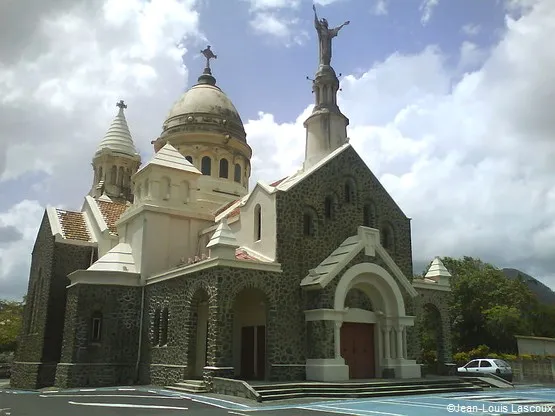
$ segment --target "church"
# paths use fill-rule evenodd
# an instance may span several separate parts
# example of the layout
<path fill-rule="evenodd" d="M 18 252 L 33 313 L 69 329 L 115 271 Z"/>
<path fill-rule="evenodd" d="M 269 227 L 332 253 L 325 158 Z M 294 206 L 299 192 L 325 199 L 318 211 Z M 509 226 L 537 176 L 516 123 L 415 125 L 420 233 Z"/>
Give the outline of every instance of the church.
<path fill-rule="evenodd" d="M 331 64 L 331 41 L 342 27 L 331 29 L 315 16 L 320 43 L 320 62 L 313 81 L 314 109 L 305 122 L 305 159 L 297 171 L 270 184 L 260 181 L 249 190 L 252 153 L 239 112 L 217 83 L 209 63 L 215 56 L 209 47 L 203 51 L 207 63 L 196 84 L 184 93 L 170 110 L 158 139 L 152 142 L 154 155 L 146 164 L 141 160 L 125 117 L 126 105 L 120 100 L 115 117 L 92 157 L 92 185 L 79 211 L 46 207 L 33 250 L 23 327 L 13 365 L 11 383 L 14 388 L 109 386 L 132 384 L 170 385 L 196 379 L 212 392 L 221 380 L 314 381 L 340 381 L 389 377 L 420 378 L 418 329 L 424 308 L 431 305 L 441 316 L 439 360 L 450 362 L 449 322 L 446 303 L 450 294 L 449 273 L 436 257 L 425 278 L 413 280 L 411 222 L 351 145 L 347 133 L 349 121 L 337 104 L 339 80 Z"/>

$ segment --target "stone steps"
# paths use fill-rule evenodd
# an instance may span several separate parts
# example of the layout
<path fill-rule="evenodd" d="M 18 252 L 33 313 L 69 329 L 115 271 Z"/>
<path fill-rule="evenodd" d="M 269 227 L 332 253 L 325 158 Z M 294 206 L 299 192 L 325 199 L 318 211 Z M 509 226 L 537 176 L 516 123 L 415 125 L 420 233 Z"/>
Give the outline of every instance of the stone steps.
<path fill-rule="evenodd" d="M 403 395 L 469 392 L 481 391 L 482 387 L 476 386 L 471 383 L 458 379 L 453 380 L 417 381 L 376 382 L 358 383 L 292 383 L 268 385 L 252 385 L 253 389 L 260 395 L 261 401 L 281 400 L 305 398 L 329 398 L 333 399 L 344 398 L 362 398 Z"/>
<path fill-rule="evenodd" d="M 168 386 L 164 388 L 194 394 L 198 394 L 205 393 L 209 392 L 209 391 L 205 384 L 203 380 L 184 380 L 186 381 L 176 383 L 171 386 Z"/>

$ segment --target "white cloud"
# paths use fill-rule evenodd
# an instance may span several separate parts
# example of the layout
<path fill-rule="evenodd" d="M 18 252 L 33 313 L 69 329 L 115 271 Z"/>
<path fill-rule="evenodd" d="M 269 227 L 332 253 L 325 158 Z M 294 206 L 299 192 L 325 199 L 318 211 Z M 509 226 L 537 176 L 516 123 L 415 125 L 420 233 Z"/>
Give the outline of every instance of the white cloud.
<path fill-rule="evenodd" d="M 22 279 L 23 276 L 27 277 L 29 269 L 30 258 L 37 231 L 45 209 L 36 201 L 23 200 L 4 212 L 0 212 L 0 229 L 7 227 L 16 227 L 19 232 L 18 238 L 8 243 L 4 243 L 0 240 L 0 289 L 0 298 L 4 298 L 6 295 L 11 297 L 20 293 L 25 288 L 27 282 Z"/>
<path fill-rule="evenodd" d="M 5 290 L 7 283 L 17 282 L 20 291 L 28 274 L 28 262 L 37 227 L 35 217 L 25 214 L 31 210 L 36 217 L 38 202 L 25 202 L 10 208 L 5 205 L 9 202 L 18 202 L 16 194 L 28 199 L 42 198 L 41 204 L 63 200 L 77 207 L 84 190 L 89 186 L 90 177 L 75 177 L 74 172 L 90 164 L 91 155 L 115 113 L 116 100 L 125 99 L 129 105 L 127 115 L 136 143 L 142 145 L 157 137 L 167 110 L 185 86 L 187 71 L 182 62 L 185 46 L 204 39 L 198 28 L 198 18 L 194 0 L 47 0 L 40 1 L 22 0 L 0 5 L 0 116 L 0 194 L 10 197 L 0 201 L 0 218 L 12 218 L 19 212 L 25 232 L 20 242 L 0 248 L 0 292 Z M 25 190 L 19 189 L 29 175 L 40 177 Z M 31 236 L 25 233 L 34 228 Z"/>
<path fill-rule="evenodd" d="M 388 7 L 389 5 L 388 0 L 374 0 L 374 4 L 371 8 L 371 14 L 378 16 L 383 16 L 388 14 Z"/>
<path fill-rule="evenodd" d="M 439 49 L 429 47 L 415 55 L 394 54 L 361 76 L 347 76 L 342 80 L 341 108 L 351 121 L 349 132 L 351 142 L 404 210 L 413 220 L 413 248 L 415 263 L 424 265 L 435 255 L 474 255 L 501 266 L 511 266 L 531 271 L 555 288 L 555 283 L 555 188 L 553 184 L 555 148 L 553 137 L 555 126 L 552 109 L 555 105 L 555 57 L 545 40 L 555 37 L 555 2 L 545 0 L 537 3 L 519 18 L 507 17 L 505 35 L 490 51 L 480 50 L 469 42 L 462 44 L 458 67 L 451 68 Z M 302 137 L 304 113 L 294 124 L 277 124 L 269 113 L 247 124 L 250 142 L 256 153 L 253 168 L 256 174 L 268 181 L 280 178 L 292 166 L 280 167 L 277 161 L 286 150 L 296 162 L 303 156 L 303 140 L 281 140 L 285 137 Z"/>
<path fill-rule="evenodd" d="M 474 36 L 480 33 L 481 29 L 480 25 L 474 24 L 469 23 L 469 24 L 464 25 L 461 29 L 463 33 L 469 36 Z"/>
<path fill-rule="evenodd" d="M 421 19 L 421 24 L 426 25 L 432 17 L 433 9 L 436 8 L 439 3 L 439 0 L 423 0 L 420 6 L 420 11 L 422 12 Z"/>

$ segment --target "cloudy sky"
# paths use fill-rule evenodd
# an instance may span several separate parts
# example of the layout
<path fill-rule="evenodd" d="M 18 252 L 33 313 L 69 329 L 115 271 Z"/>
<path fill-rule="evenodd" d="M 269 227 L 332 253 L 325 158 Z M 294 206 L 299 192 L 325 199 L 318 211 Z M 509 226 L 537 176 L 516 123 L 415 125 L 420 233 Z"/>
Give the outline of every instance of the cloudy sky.
<path fill-rule="evenodd" d="M 352 143 L 413 222 L 413 244 L 416 273 L 434 256 L 476 256 L 500 266 L 520 268 L 555 288 L 555 116 L 555 57 L 549 39 L 555 39 L 555 0 L 317 0 L 320 13 L 334 25 L 351 20 L 334 43 L 333 65 L 341 77 L 340 105 L 351 122 L 349 133 Z M 303 122 L 313 100 L 310 83 L 306 78 L 316 70 L 317 50 L 310 0 L 21 0 L 0 2 L 0 298 L 20 298 L 26 290 L 31 251 L 45 204 L 78 210 L 92 180 L 90 161 L 94 150 L 116 112 L 115 101 L 123 98 L 129 106 L 126 113 L 136 143 L 146 161 L 152 154 L 150 141 L 156 138 L 172 104 L 200 73 L 204 64 L 198 52 L 209 43 L 218 56 L 212 68 L 220 86 L 231 97 L 242 115 L 253 152 L 253 177 L 270 182 L 296 170 L 304 154 Z"/>

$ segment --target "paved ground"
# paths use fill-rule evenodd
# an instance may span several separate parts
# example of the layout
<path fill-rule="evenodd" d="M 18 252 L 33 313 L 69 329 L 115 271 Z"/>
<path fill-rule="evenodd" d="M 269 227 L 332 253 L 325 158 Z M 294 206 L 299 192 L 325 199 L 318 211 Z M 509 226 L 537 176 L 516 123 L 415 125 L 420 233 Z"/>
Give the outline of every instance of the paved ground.
<path fill-rule="evenodd" d="M 299 404 L 276 403 L 264 404 L 249 403 L 231 398 L 200 395 L 192 395 L 156 388 L 131 388 L 83 389 L 46 392 L 29 392 L 0 389 L 0 416 L 72 416 L 76 414 L 80 416 L 110 416 L 114 415 L 153 416 L 165 415 L 238 416 L 333 416 L 342 415 L 365 416 L 431 416 L 455 414 L 492 415 L 518 414 L 523 415 L 555 415 L 555 388 L 544 386 L 531 386 L 514 389 L 494 389 L 473 393 L 385 397 L 370 399 L 327 401 L 315 401 Z"/>

